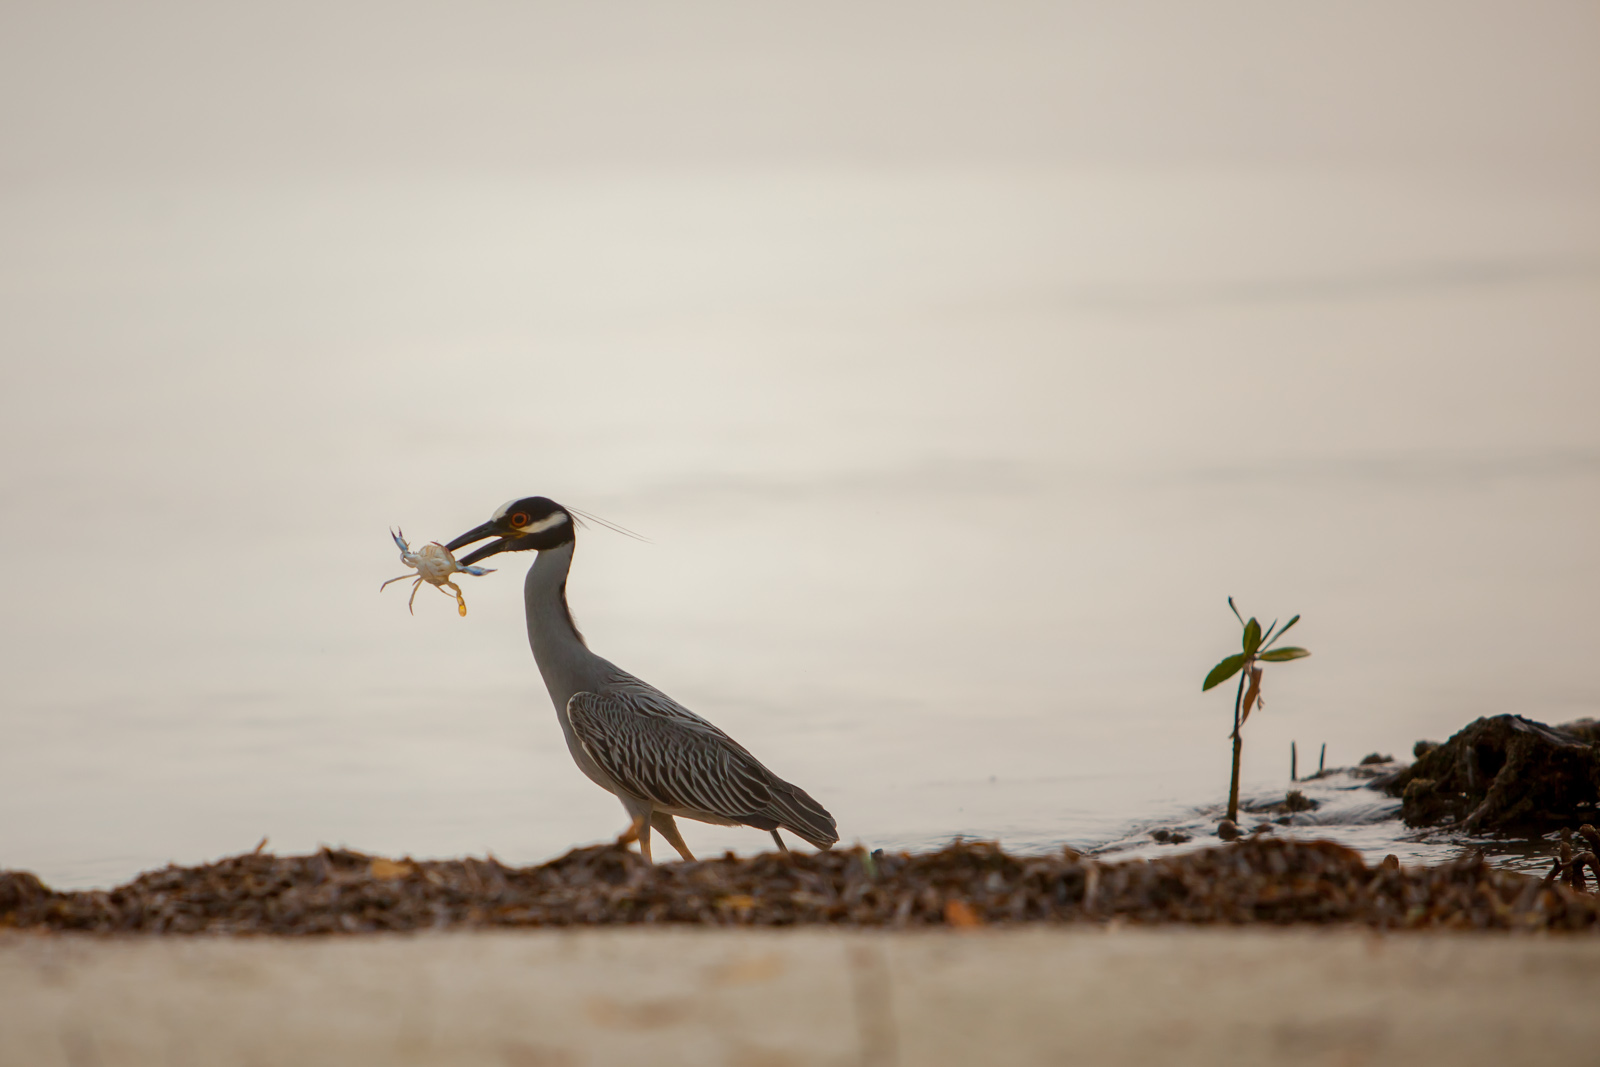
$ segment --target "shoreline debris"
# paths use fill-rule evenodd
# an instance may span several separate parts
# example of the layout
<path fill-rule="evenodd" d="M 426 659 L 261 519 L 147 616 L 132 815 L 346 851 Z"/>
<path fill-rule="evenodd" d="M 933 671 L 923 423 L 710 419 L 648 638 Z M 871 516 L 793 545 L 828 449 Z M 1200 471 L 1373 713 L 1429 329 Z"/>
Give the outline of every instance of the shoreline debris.
<path fill-rule="evenodd" d="M 338 848 L 299 857 L 247 852 L 204 867 L 154 870 L 110 891 L 56 892 L 27 872 L 0 872 L 0 928 L 142 934 L 297 935 L 440 929 L 632 924 L 783 926 L 818 924 L 891 928 L 1117 921 L 1146 924 L 1352 924 L 1381 929 L 1600 931 L 1600 898 L 1563 882 L 1492 868 L 1479 853 L 1435 867 L 1402 867 L 1392 859 L 1370 869 L 1357 852 L 1335 843 L 1252 836 L 1230 844 L 1148 861 L 1100 863 L 1067 850 L 1048 855 L 1012 855 L 989 843 L 957 842 L 935 853 L 893 854 L 856 849 L 656 864 L 615 845 L 580 849 L 538 867 L 514 868 L 489 860 L 392 860 Z"/>
<path fill-rule="evenodd" d="M 1590 739 L 1580 732 L 1583 722 L 1555 728 L 1519 716 L 1507 714 L 1476 719 L 1442 744 L 1417 742 L 1414 764 L 1373 781 L 1373 786 L 1402 799 L 1401 818 L 1413 828 L 1451 823 L 1470 833 L 1590 823 L 1600 819 L 1600 738 Z"/>
<path fill-rule="evenodd" d="M 1569 886 L 1579 891 L 1587 891 L 1584 871 L 1586 867 L 1596 880 L 1596 892 L 1600 894 L 1600 858 L 1596 858 L 1600 850 L 1600 833 L 1591 825 L 1586 823 L 1579 828 L 1579 832 L 1592 849 L 1579 852 L 1574 851 L 1571 828 L 1564 827 L 1560 829 L 1558 855 L 1551 869 L 1542 881 L 1547 884 L 1560 878 Z"/>

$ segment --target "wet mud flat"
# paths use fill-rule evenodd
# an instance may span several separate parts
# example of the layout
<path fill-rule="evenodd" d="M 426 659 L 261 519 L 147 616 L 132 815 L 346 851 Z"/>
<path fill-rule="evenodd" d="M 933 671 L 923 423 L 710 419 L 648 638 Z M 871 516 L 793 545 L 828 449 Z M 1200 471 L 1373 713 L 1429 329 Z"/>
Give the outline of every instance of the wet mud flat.
<path fill-rule="evenodd" d="M 247 853 L 201 867 L 168 867 L 107 891 L 56 892 L 25 872 L 0 872 L 0 928 L 101 933 L 303 935 L 537 927 L 627 926 L 961 928 L 1078 924 L 1333 925 L 1402 929 L 1600 932 L 1600 896 L 1569 884 L 1493 867 L 1478 855 L 1436 866 L 1404 868 L 1391 860 L 1369 867 L 1358 853 L 1334 842 L 1256 838 L 1156 859 L 1101 863 L 1068 850 L 1049 856 L 1011 855 L 988 843 L 957 843 L 931 854 L 885 854 L 856 849 L 814 854 L 790 853 L 652 865 L 633 852 L 614 847 L 582 848 L 543 865 L 515 868 L 490 860 L 398 861 L 341 849 L 300 856 Z"/>

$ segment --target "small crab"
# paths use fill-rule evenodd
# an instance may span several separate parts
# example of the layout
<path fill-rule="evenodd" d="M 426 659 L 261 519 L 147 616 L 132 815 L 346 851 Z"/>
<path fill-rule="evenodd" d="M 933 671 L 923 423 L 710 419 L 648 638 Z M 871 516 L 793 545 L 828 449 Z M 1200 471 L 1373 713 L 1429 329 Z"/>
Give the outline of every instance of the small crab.
<path fill-rule="evenodd" d="M 403 536 L 403 531 L 391 531 L 391 536 L 400 550 L 401 561 L 418 572 L 407 608 L 414 614 L 414 601 L 416 593 L 423 581 L 429 583 L 446 595 L 453 593 L 457 601 L 459 614 L 465 617 L 467 610 L 461 590 L 449 577 L 457 572 L 477 576 L 492 573 L 493 569 L 476 566 L 464 566 L 458 563 L 449 549 L 437 542 L 428 543 L 413 553 Z M 392 583 L 409 578 L 409 573 L 389 580 L 380 585 L 380 591 Z"/>

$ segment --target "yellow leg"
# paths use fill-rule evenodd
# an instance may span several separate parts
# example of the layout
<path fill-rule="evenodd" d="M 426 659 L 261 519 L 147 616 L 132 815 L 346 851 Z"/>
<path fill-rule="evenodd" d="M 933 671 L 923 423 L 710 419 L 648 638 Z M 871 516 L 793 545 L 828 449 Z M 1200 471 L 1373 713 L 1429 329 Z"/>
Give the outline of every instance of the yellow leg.
<path fill-rule="evenodd" d="M 651 818 L 651 824 L 677 851 L 683 860 L 692 862 L 694 858 L 683 839 L 673 816 L 663 812 L 653 812 Z"/>
<path fill-rule="evenodd" d="M 615 842 L 617 846 L 623 847 L 640 839 L 641 833 L 647 825 L 648 814 L 642 814 L 633 818 L 630 827 L 619 836 Z"/>

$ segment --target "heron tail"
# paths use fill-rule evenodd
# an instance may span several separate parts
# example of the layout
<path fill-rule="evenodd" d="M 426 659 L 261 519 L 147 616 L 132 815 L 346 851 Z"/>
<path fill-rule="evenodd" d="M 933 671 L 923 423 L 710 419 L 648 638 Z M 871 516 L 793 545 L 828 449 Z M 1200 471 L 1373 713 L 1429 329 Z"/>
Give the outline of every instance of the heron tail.
<path fill-rule="evenodd" d="M 838 840 L 837 825 L 831 814 L 802 789 L 780 779 L 771 783 L 772 812 L 777 818 L 779 826 L 792 832 L 820 850 L 830 849 Z"/>

